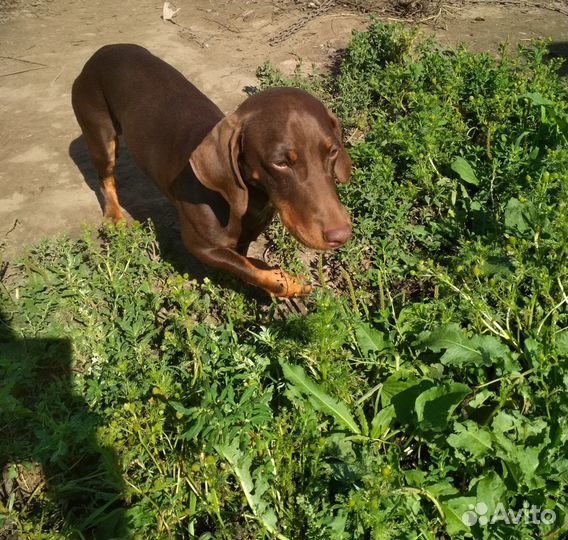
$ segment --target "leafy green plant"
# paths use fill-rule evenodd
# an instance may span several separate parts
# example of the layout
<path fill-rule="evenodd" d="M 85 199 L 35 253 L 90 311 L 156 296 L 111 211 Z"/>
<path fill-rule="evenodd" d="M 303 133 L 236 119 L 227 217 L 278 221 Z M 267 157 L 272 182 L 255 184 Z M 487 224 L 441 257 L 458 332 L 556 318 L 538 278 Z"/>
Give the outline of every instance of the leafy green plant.
<path fill-rule="evenodd" d="M 0 432 L 0 460 L 4 489 L 0 489 L 0 535 L 39 538 L 151 537 L 156 538 L 563 538 L 568 528 L 566 508 L 568 416 L 566 393 L 568 350 L 568 225 L 567 86 L 538 43 L 513 55 L 504 49 L 498 57 L 445 48 L 400 25 L 384 25 L 374 21 L 366 32 L 355 33 L 335 77 L 297 74 L 288 80 L 267 64 L 258 71 L 262 86 L 295 84 L 313 91 L 340 116 L 349 140 L 355 175 L 339 194 L 353 215 L 355 238 L 346 246 L 309 267 L 299 264 L 299 248 L 277 224 L 268 233 L 274 255 L 298 271 L 311 273 L 320 285 L 307 302 L 308 314 L 275 318 L 276 301 L 266 304 L 249 296 L 243 285 L 223 289 L 206 278 L 201 284 L 179 274 L 162 257 L 152 226 L 136 224 L 87 231 L 80 240 L 54 239 L 30 248 L 3 285 L 0 333 Z"/>

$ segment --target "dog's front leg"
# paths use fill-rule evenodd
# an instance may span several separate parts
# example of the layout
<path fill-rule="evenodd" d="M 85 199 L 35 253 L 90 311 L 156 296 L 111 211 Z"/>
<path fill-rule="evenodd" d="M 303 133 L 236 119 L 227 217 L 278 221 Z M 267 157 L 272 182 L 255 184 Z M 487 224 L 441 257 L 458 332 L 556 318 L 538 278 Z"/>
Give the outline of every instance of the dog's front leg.
<path fill-rule="evenodd" d="M 260 260 L 243 256 L 230 248 L 219 247 L 193 250 L 194 254 L 203 262 L 211 266 L 223 269 L 235 275 L 244 281 L 263 289 L 270 294 L 279 297 L 288 298 L 307 295 L 312 291 L 311 285 L 303 283 L 290 276 L 281 269 L 270 267 Z"/>

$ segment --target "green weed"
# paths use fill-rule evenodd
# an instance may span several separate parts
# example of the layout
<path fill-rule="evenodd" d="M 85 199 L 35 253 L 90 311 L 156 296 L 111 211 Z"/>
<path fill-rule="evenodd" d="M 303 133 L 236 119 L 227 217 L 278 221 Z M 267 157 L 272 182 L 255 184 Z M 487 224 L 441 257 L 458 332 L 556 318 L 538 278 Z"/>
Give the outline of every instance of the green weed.
<path fill-rule="evenodd" d="M 372 23 L 367 32 L 355 33 L 335 78 L 315 75 L 287 80 L 267 64 L 258 72 L 263 86 L 290 84 L 308 87 L 338 113 L 350 139 L 355 176 L 340 192 L 354 219 L 355 239 L 312 269 L 315 278 L 325 274 L 328 286 L 316 289 L 307 315 L 278 320 L 243 289 L 232 290 L 180 276 L 162 257 L 151 226 L 138 224 L 87 231 L 81 240 L 55 239 L 31 248 L 18 266 L 18 276 L 3 285 L 0 333 L 0 461 L 5 487 L 0 492 L 0 535 L 34 538 L 482 538 L 561 538 L 566 534 L 568 409 L 566 401 L 568 346 L 568 223 L 567 86 L 544 59 L 545 47 L 540 43 L 513 55 L 504 50 L 499 57 L 442 48 L 405 27 Z M 274 225 L 271 248 L 297 270 L 297 247 Z M 40 463 L 44 475 L 30 488 L 33 466 Z"/>

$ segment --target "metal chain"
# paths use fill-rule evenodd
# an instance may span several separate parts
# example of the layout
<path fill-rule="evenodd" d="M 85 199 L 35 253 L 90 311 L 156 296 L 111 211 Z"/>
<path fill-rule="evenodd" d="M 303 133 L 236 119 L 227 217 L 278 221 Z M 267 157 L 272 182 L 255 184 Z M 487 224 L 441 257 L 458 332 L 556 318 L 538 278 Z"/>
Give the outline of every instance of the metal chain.
<path fill-rule="evenodd" d="M 297 32 L 313 19 L 327 12 L 336 4 L 337 0 L 324 0 L 317 8 L 309 12 L 297 21 L 269 39 L 269 45 L 273 46 L 284 41 Z"/>
<path fill-rule="evenodd" d="M 317 8 L 309 12 L 297 21 L 269 39 L 269 45 L 274 46 L 286 40 L 305 26 L 311 20 L 325 13 L 334 7 L 339 4 L 349 7 L 363 13 L 367 13 L 378 9 L 377 2 L 373 2 L 369 3 L 364 0 L 324 0 Z M 544 4 L 543 2 L 523 0 L 462 0 L 460 6 L 471 4 L 490 4 L 515 5 L 531 7 L 554 11 L 564 14 L 568 14 L 567 10 L 561 6 L 563 2 L 555 2 L 550 5 Z M 448 0 L 448 5 L 454 5 L 458 3 L 456 0 Z"/>

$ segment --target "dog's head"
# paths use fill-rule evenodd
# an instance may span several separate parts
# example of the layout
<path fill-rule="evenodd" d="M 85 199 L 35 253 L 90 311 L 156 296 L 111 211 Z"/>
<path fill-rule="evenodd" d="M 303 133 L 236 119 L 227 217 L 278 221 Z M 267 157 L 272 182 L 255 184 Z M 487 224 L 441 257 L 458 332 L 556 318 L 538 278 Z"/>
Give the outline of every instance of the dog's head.
<path fill-rule="evenodd" d="M 342 246 L 352 235 L 349 215 L 338 199 L 334 182 L 346 183 L 351 176 L 351 161 L 343 145 L 338 119 L 323 104 L 306 92 L 293 88 L 276 88 L 259 93 L 247 99 L 235 112 L 218 123 L 191 155 L 190 162 L 199 180 L 208 187 L 222 193 L 230 204 L 246 205 L 247 185 L 265 191 L 271 203 L 277 210 L 286 228 L 305 245 L 317 249 L 330 249 Z"/>

